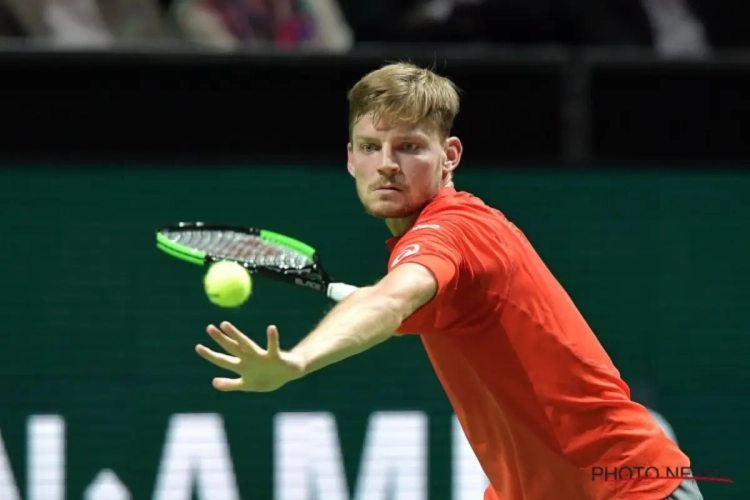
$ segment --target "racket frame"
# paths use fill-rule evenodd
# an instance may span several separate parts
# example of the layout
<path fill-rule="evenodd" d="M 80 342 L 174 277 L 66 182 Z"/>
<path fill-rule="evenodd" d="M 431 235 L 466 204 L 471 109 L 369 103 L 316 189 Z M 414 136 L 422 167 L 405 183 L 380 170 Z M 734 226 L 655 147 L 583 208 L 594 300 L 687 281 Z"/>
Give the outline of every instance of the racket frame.
<path fill-rule="evenodd" d="M 195 265 L 208 266 L 218 261 L 231 261 L 242 265 L 250 274 L 307 288 L 330 296 L 330 289 L 333 282 L 330 276 L 324 268 L 319 255 L 313 248 L 300 241 L 282 234 L 260 228 L 198 222 L 180 222 L 176 224 L 162 226 L 156 232 L 156 244 L 159 249 L 173 257 Z M 301 268 L 261 265 L 235 258 L 220 257 L 207 251 L 199 250 L 172 241 L 162 233 L 171 231 L 176 232 L 203 231 L 230 231 L 257 237 L 266 241 L 287 247 L 309 258 L 313 262 Z"/>

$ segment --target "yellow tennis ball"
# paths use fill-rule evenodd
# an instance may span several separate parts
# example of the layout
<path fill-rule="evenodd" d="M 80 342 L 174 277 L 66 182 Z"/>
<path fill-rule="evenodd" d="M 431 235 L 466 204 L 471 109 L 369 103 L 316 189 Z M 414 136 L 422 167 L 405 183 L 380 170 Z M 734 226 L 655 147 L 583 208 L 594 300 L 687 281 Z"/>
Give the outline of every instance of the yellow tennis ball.
<path fill-rule="evenodd" d="M 231 261 L 219 261 L 210 266 L 204 278 L 204 286 L 206 294 L 211 302 L 221 307 L 230 308 L 241 306 L 248 299 L 252 292 L 252 281 L 249 272 L 241 265 Z"/>

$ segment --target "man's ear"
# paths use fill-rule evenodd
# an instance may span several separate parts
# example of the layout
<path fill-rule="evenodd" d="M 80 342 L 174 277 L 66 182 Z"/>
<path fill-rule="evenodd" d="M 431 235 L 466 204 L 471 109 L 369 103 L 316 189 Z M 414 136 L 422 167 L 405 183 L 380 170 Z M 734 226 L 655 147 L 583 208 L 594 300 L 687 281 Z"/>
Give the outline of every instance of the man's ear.
<path fill-rule="evenodd" d="M 445 148 L 445 161 L 443 167 L 443 178 L 447 179 L 451 177 L 454 171 L 459 165 L 462 156 L 463 146 L 460 140 L 456 137 L 450 137 L 446 139 Z"/>
<path fill-rule="evenodd" d="M 347 144 L 347 169 L 351 176 L 354 177 L 355 173 L 354 174 L 353 157 L 353 148 L 351 142 Z"/>

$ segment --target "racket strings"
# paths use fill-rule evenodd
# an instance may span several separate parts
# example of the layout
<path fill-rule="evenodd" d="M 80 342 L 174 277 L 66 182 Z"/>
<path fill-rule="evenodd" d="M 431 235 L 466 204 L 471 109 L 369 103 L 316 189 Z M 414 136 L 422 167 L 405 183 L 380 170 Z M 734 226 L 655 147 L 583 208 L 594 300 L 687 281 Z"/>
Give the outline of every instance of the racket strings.
<path fill-rule="evenodd" d="M 303 268 L 314 263 L 306 256 L 289 249 L 264 240 L 255 235 L 220 230 L 210 231 L 202 230 L 200 231 L 183 231 L 166 233 L 165 236 L 175 243 L 208 253 L 216 257 L 237 260 L 260 266 L 272 266 L 286 268 Z"/>

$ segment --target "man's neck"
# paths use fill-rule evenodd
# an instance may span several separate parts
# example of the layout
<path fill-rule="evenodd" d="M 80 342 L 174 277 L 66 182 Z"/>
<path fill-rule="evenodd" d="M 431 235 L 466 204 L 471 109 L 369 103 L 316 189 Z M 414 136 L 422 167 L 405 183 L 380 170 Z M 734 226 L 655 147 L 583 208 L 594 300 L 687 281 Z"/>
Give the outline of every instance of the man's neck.
<path fill-rule="evenodd" d="M 422 210 L 409 216 L 401 218 L 386 219 L 386 225 L 394 237 L 402 236 L 415 222 Z M 454 188 L 454 182 L 449 178 L 446 183 L 441 186 L 444 187 L 449 187 Z"/>
<path fill-rule="evenodd" d="M 386 219 L 386 225 L 394 237 L 403 235 L 413 224 L 419 215 L 418 213 L 402 218 L 398 218 Z"/>

